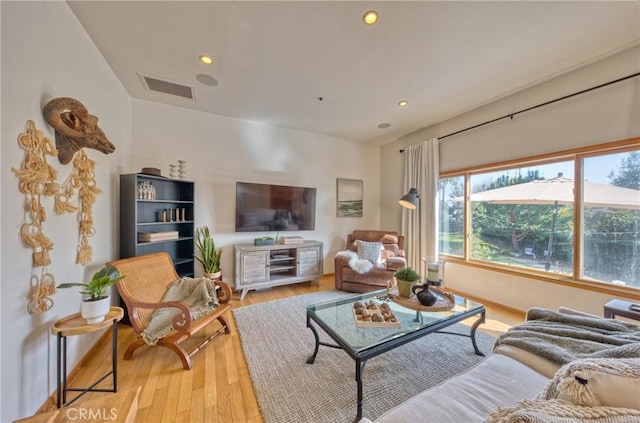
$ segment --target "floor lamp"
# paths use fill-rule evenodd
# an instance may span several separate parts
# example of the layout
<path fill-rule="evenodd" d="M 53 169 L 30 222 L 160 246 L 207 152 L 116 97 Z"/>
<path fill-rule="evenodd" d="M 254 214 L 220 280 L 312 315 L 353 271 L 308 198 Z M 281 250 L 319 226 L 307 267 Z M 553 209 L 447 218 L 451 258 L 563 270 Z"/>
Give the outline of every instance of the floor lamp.
<path fill-rule="evenodd" d="M 399 204 L 403 207 L 413 210 L 417 209 L 418 217 L 418 237 L 419 245 L 418 243 L 419 259 L 419 273 L 423 274 L 421 270 L 422 267 L 421 262 L 421 240 L 422 236 L 421 225 L 420 202 L 420 198 L 419 191 L 415 188 L 410 188 L 409 192 L 405 195 L 399 200 Z"/>

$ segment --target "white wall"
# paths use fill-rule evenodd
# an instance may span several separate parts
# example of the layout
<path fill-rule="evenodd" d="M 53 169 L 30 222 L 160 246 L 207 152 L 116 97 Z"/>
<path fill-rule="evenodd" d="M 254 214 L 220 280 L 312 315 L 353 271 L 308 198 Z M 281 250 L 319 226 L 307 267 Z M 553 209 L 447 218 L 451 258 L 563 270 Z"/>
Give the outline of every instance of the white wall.
<path fill-rule="evenodd" d="M 511 120 L 500 121 L 442 140 L 440 147 L 440 163 L 442 171 L 457 169 L 640 136 L 640 78 L 635 78 L 516 116 Z M 396 222 L 400 226 L 400 209 L 394 199 L 402 197 L 401 175 L 403 167 L 401 149 L 427 139 L 440 136 L 547 101 L 638 72 L 640 68 L 640 47 L 635 47 L 587 66 L 436 125 L 422 129 L 382 148 L 381 155 L 386 159 L 381 171 L 381 198 L 391 199 L 382 203 L 381 221 Z M 448 285 L 465 292 L 518 309 L 523 310 L 535 305 L 553 308 L 563 304 L 601 315 L 602 305 L 613 296 L 521 277 L 515 277 L 497 272 L 448 263 L 446 272 Z"/>
<path fill-rule="evenodd" d="M 159 167 L 165 177 L 169 175 L 169 165 L 180 159 L 187 162 L 187 178 L 196 182 L 196 226 L 209 225 L 217 245 L 224 248 L 222 267 L 224 279 L 233 282 L 233 243 L 252 243 L 254 238 L 266 233 L 234 233 L 235 215 L 235 182 L 239 181 L 315 187 L 317 191 L 316 227 L 314 231 L 288 232 L 284 235 L 298 235 L 324 242 L 324 273 L 332 273 L 335 253 L 344 248 L 346 234 L 357 228 L 378 228 L 380 219 L 379 206 L 379 175 L 380 163 L 379 148 L 361 143 L 225 117 L 139 100 L 133 100 L 133 133 L 134 147 L 126 173 L 136 173 L 143 167 Z M 360 179 L 364 181 L 364 210 L 362 218 L 336 218 L 336 178 Z M 196 272 L 201 272 L 200 266 L 196 266 Z"/>
<path fill-rule="evenodd" d="M 34 120 L 37 127 L 53 140 L 54 134 L 42 117 L 42 105 L 50 98 L 69 96 L 82 101 L 100 120 L 100 126 L 118 149 L 108 156 L 92 150 L 86 152 L 96 162 L 98 186 L 104 190 L 93 209 L 97 234 L 91 238 L 94 263 L 85 267 L 75 264 L 77 228 L 75 216 L 54 216 L 52 199 L 43 200 L 48 215 L 43 231 L 55 242 L 50 269 L 58 283 L 85 280 L 104 263 L 118 256 L 118 174 L 139 172 L 142 167 L 158 167 L 168 176 L 168 165 L 180 159 L 187 161 L 187 178 L 196 182 L 196 225 L 210 225 L 218 245 L 225 248 L 222 267 L 226 275 L 232 275 L 232 244 L 251 241 L 258 233 L 234 233 L 235 181 L 247 181 L 317 187 L 316 231 L 299 232 L 304 238 L 324 241 L 325 273 L 333 272 L 333 255 L 344 247 L 346 234 L 356 228 L 379 228 L 380 149 L 355 142 L 130 99 L 65 2 L 3 2 L 1 6 L 2 30 L 2 145 L 1 225 L 0 294 L 2 323 L 0 421 L 7 421 L 33 414 L 55 390 L 56 342 L 49 332 L 50 325 L 60 318 L 79 310 L 80 295 L 72 290 L 61 291 L 54 295 L 54 308 L 45 314 L 28 315 L 26 307 L 30 290 L 31 251 L 20 243 L 18 230 L 23 221 L 23 195 L 18 192 L 17 181 L 10 169 L 21 164 L 24 154 L 15 141 L 29 119 Z M 336 218 L 336 177 L 364 180 L 364 218 Z M 69 338 L 69 370 L 73 367 L 100 335 Z M 60 181 L 68 175 L 71 166 L 62 166 L 54 159 L 48 161 L 58 170 Z"/>
<path fill-rule="evenodd" d="M 66 96 L 78 99 L 100 120 L 100 126 L 117 148 L 114 154 L 105 155 L 95 150 L 87 150 L 87 155 L 96 162 L 97 185 L 105 192 L 98 197 L 94 208 L 95 236 L 89 239 L 93 249 L 93 263 L 83 266 L 75 264 L 76 244 L 78 229 L 75 215 L 54 216 L 52 198 L 43 199 L 47 215 L 43 232 L 53 240 L 52 263 L 48 268 L 58 283 L 84 281 L 105 262 L 116 256 L 117 177 L 121 163 L 130 151 L 131 115 L 130 99 L 65 2 L 13 2 L 1 1 L 2 79 L 1 198 L 2 210 L 0 232 L 2 255 L 0 261 L 1 341 L 1 408 L 0 421 L 6 422 L 33 414 L 55 390 L 56 338 L 49 333 L 50 324 L 62 317 L 79 311 L 81 297 L 76 290 L 60 290 L 53 298 L 55 305 L 46 313 L 31 315 L 27 312 L 31 274 L 40 274 L 40 269 L 31 270 L 31 250 L 23 245 L 17 232 L 24 219 L 24 195 L 18 191 L 18 180 L 11 171 L 12 167 L 20 167 L 25 153 L 17 144 L 17 136 L 25 130 L 27 120 L 33 120 L 37 128 L 53 140 L 55 134 L 42 118 L 42 104 L 51 98 Z M 69 370 L 97 339 L 99 334 L 69 337 Z M 62 166 L 55 157 L 47 161 L 58 170 L 58 181 L 63 181 L 71 170 L 71 165 Z"/>

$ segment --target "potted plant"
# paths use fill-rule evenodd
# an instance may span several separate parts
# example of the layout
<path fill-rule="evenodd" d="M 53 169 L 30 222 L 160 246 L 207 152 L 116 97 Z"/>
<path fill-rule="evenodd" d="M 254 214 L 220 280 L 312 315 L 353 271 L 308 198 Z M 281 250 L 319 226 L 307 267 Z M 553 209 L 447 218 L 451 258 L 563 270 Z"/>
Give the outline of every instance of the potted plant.
<path fill-rule="evenodd" d="M 410 267 L 405 267 L 396 271 L 394 275 L 398 288 L 399 295 L 403 297 L 409 298 L 411 295 L 411 288 L 413 284 L 421 279 L 421 277 L 415 270 Z"/>
<path fill-rule="evenodd" d="M 254 239 L 254 246 L 263 246 L 274 245 L 274 237 L 264 236 L 263 237 L 259 237 Z"/>
<path fill-rule="evenodd" d="M 103 321 L 110 308 L 110 298 L 106 291 L 106 289 L 115 284 L 124 278 L 115 267 L 108 265 L 92 275 L 92 279 L 86 283 L 66 283 L 58 285 L 60 289 L 78 286 L 83 288 L 80 293 L 87 296 L 83 300 L 81 307 L 81 316 L 90 324 L 98 323 Z"/>
<path fill-rule="evenodd" d="M 221 257 L 223 250 L 222 248 L 217 249 L 207 226 L 196 228 L 196 240 L 195 245 L 199 252 L 200 256 L 193 255 L 202 265 L 205 278 L 220 280 L 221 278 Z"/>

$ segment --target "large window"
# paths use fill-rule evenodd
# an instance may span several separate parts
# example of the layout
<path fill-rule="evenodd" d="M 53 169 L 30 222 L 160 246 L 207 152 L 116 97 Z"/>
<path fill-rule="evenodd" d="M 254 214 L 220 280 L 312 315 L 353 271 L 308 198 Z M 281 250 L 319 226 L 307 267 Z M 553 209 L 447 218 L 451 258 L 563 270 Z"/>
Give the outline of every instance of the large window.
<path fill-rule="evenodd" d="M 440 203 L 440 220 L 439 224 L 440 230 L 439 244 L 439 249 L 441 253 L 462 257 L 464 254 L 464 213 L 463 202 L 455 200 L 463 197 L 464 191 L 464 176 L 456 176 L 458 177 L 444 178 L 440 179 L 439 183 Z"/>
<path fill-rule="evenodd" d="M 638 206 L 640 202 L 640 173 L 640 151 L 603 155 L 585 158 L 583 162 L 583 198 L 582 219 L 584 223 L 583 240 L 583 277 L 623 285 L 640 287 L 640 211 Z M 604 188 L 599 184 L 607 184 Z"/>
<path fill-rule="evenodd" d="M 587 152 L 573 153 L 564 152 L 555 157 L 547 157 L 476 169 L 457 174 L 453 172 L 440 178 L 440 253 L 466 260 L 504 267 L 568 279 L 597 281 L 640 288 L 640 146 L 636 144 L 613 150 L 607 146 Z"/>

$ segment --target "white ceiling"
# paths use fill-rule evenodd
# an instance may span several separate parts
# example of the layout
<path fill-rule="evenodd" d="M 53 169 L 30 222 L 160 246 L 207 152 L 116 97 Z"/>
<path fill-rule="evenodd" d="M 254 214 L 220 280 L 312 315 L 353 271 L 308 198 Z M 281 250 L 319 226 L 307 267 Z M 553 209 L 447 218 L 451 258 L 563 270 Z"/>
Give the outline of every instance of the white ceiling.
<path fill-rule="evenodd" d="M 390 1 L 386 2 L 304 1 L 259 2 L 231 1 L 68 1 L 69 5 L 132 97 L 346 139 L 383 144 L 418 130 L 640 42 L 640 1 L 566 2 L 545 1 L 517 2 Z M 138 72 L 196 87 L 196 101 L 145 90 Z M 369 8 L 380 12 L 380 20 L 375 26 L 365 26 L 360 18 Z M 196 75 L 205 73 L 217 79 L 218 86 L 206 86 L 196 80 Z M 200 54 L 210 54 L 216 62 L 207 66 L 197 60 Z M 406 108 L 396 105 L 402 99 L 410 101 Z M 378 123 L 391 123 L 388 129 L 378 129 Z"/>

